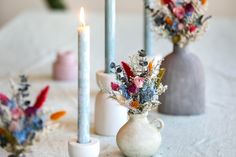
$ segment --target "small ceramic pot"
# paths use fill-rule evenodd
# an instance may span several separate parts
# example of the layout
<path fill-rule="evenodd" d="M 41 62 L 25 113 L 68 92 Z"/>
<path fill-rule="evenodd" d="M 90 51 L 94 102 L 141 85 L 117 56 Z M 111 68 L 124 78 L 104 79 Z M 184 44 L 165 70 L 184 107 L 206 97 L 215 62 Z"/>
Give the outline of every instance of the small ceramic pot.
<path fill-rule="evenodd" d="M 57 58 L 53 65 L 53 77 L 55 80 L 64 81 L 72 81 L 77 79 L 78 77 L 78 65 L 76 60 L 75 53 L 71 52 L 66 52 L 62 53 L 58 53 Z"/>
<path fill-rule="evenodd" d="M 96 97 L 95 108 L 95 132 L 100 135 L 109 136 L 115 136 L 121 127 L 127 122 L 128 118 L 127 114 L 127 110 L 128 109 L 123 106 L 122 106 L 116 101 L 110 98 L 109 99 L 109 94 L 105 93 L 104 91 L 100 90 Z M 101 90 L 102 89 L 111 90 L 110 87 L 111 82 L 114 81 L 114 76 L 111 74 L 107 74 L 102 71 L 99 71 L 96 73 L 97 83 Z"/>
<path fill-rule="evenodd" d="M 158 119 L 152 123 L 149 122 L 147 118 L 148 113 L 143 113 L 145 114 L 129 114 L 129 118 L 130 117 L 128 121 L 119 131 L 116 139 L 118 146 L 122 153 L 128 157 L 150 157 L 157 153 L 161 143 L 161 136 L 160 131 L 164 126 L 164 124 L 162 120 Z M 156 125 L 153 123 L 158 123 L 158 126 L 154 126 Z"/>

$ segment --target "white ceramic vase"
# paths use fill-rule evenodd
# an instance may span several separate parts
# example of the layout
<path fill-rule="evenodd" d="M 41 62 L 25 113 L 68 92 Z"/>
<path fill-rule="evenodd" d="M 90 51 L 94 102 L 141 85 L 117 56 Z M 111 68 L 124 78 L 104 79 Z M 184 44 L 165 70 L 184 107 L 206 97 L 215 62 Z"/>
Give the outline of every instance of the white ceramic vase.
<path fill-rule="evenodd" d="M 109 99 L 109 94 L 105 93 L 104 91 L 100 90 L 96 97 L 95 106 L 95 132 L 100 135 L 109 136 L 115 136 L 121 127 L 127 122 L 128 118 L 127 114 L 127 110 L 128 109 L 123 106 L 122 106 L 116 101 L 110 98 Z M 107 74 L 102 71 L 98 71 L 96 74 L 97 83 L 100 89 L 104 89 L 111 90 L 110 86 L 112 81 L 116 81 L 113 74 Z"/>
<path fill-rule="evenodd" d="M 128 157 L 150 157 L 157 153 L 161 143 L 161 136 L 160 131 L 164 126 L 164 124 L 162 120 L 158 119 L 152 123 L 151 124 L 147 118 L 148 113 L 143 113 L 145 114 L 129 114 L 129 119 L 127 123 L 119 130 L 116 140 L 119 148 L 124 155 Z M 154 123 L 158 123 L 158 126 L 154 126 L 157 125 Z"/>

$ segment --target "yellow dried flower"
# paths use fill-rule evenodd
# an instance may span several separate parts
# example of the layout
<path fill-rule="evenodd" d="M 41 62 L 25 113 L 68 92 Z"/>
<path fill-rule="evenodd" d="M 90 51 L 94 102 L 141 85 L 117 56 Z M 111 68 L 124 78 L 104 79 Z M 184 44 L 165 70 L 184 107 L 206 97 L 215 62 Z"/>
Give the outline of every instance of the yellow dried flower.
<path fill-rule="evenodd" d="M 178 44 L 180 42 L 181 38 L 181 36 L 180 35 L 176 35 L 172 37 L 172 41 L 174 44 Z"/>
<path fill-rule="evenodd" d="M 158 88 L 162 80 L 166 70 L 163 68 L 161 68 L 158 75 L 157 84 L 157 86 Z"/>

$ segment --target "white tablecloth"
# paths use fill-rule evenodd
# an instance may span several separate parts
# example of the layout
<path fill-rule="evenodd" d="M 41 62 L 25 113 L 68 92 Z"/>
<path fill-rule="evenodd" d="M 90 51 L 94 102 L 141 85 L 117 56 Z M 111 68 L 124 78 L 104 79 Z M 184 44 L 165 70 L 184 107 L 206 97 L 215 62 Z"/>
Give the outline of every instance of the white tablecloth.
<path fill-rule="evenodd" d="M 43 137 L 40 142 L 33 146 L 33 152 L 28 156 L 37 157 L 68 157 L 67 144 L 69 138 L 76 135 L 77 99 L 77 87 L 76 82 L 56 82 L 51 79 L 51 66 L 58 50 L 67 50 L 76 51 L 76 37 L 77 17 L 71 13 L 26 12 L 15 19 L 0 30 L 0 91 L 10 93 L 10 89 L 7 80 L 10 76 L 15 78 L 18 74 L 24 73 L 29 74 L 32 85 L 32 100 L 41 87 L 47 84 L 51 84 L 51 91 L 46 105 L 54 109 L 65 109 L 68 113 L 66 117 L 62 120 L 61 128 Z M 204 65 L 206 74 L 206 112 L 204 115 L 188 117 L 182 116 L 177 117 L 164 115 L 154 112 L 150 113 L 150 119 L 155 119 L 155 117 L 159 117 L 163 119 L 165 123 L 165 128 L 162 132 L 163 141 L 159 151 L 156 157 L 232 157 L 236 156 L 236 94 L 236 61 L 236 35 L 235 31 L 236 19 L 213 19 L 210 25 L 210 29 L 204 36 L 204 38 L 191 45 L 191 49 L 200 57 Z M 117 61 L 127 58 L 131 54 L 142 48 L 142 14 L 120 14 L 117 18 Z M 94 98 L 98 89 L 95 80 L 95 71 L 103 69 L 104 61 L 104 18 L 102 14 L 95 13 L 91 13 L 88 17 L 92 32 L 91 66 L 92 70 L 91 75 L 91 122 L 93 125 Z M 105 137 L 94 135 L 101 140 L 101 152 L 100 157 L 123 157 L 116 145 L 115 137 Z M 156 55 L 164 55 L 171 51 L 171 45 L 166 40 L 159 40 L 155 37 L 156 42 L 153 48 Z M 4 157 L 6 153 L 0 149 L 0 156 Z"/>

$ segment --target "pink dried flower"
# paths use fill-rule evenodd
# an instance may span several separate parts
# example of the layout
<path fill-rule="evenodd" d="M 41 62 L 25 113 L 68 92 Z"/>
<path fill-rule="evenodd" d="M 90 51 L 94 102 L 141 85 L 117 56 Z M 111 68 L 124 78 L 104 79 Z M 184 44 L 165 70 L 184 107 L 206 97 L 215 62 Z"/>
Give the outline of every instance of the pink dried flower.
<path fill-rule="evenodd" d="M 20 127 L 18 122 L 16 121 L 12 121 L 9 126 L 9 130 L 12 132 L 15 132 L 20 130 Z"/>
<path fill-rule="evenodd" d="M 179 23 L 178 26 L 178 30 L 183 30 L 184 28 L 184 24 L 183 23 Z"/>
<path fill-rule="evenodd" d="M 144 80 L 146 80 L 142 77 L 136 76 L 133 81 L 133 82 L 137 88 L 142 88 L 144 83 Z"/>
<path fill-rule="evenodd" d="M 22 109 L 18 107 L 17 107 L 15 108 L 14 108 L 11 110 L 12 118 L 16 120 L 20 118 L 20 117 L 24 115 L 24 113 Z"/>
<path fill-rule="evenodd" d="M 138 91 L 138 89 L 135 84 L 133 84 L 128 87 L 128 92 L 131 94 L 136 94 Z"/>
<path fill-rule="evenodd" d="M 173 7 L 173 12 L 178 19 L 183 19 L 185 15 L 185 10 L 182 6 L 178 6 L 174 8 Z"/>
<path fill-rule="evenodd" d="M 1 93 L 0 94 L 0 102 L 5 105 L 7 105 L 7 104 L 9 100 L 9 99 L 5 94 Z"/>
<path fill-rule="evenodd" d="M 111 82 L 111 86 L 112 90 L 117 91 L 118 91 L 120 87 L 117 83 Z"/>

